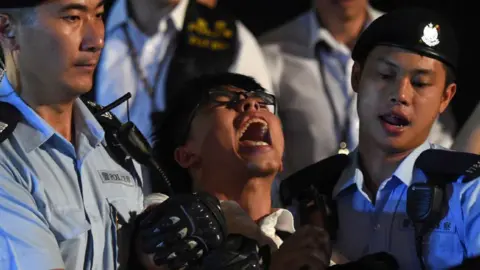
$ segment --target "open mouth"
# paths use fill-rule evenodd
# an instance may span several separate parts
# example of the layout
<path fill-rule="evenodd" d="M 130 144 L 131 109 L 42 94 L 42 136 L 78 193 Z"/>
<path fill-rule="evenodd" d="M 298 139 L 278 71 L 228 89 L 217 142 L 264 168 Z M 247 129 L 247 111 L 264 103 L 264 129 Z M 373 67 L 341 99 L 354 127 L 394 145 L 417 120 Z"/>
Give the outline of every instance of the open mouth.
<path fill-rule="evenodd" d="M 380 120 L 386 123 L 387 124 L 397 127 L 402 128 L 410 125 L 410 121 L 404 116 L 399 114 L 393 113 L 389 113 L 387 114 L 386 114 L 379 116 Z"/>
<path fill-rule="evenodd" d="M 239 132 L 239 141 L 242 146 L 267 146 L 271 145 L 271 140 L 270 133 L 268 127 L 268 123 L 260 118 L 252 118 L 243 125 Z"/>

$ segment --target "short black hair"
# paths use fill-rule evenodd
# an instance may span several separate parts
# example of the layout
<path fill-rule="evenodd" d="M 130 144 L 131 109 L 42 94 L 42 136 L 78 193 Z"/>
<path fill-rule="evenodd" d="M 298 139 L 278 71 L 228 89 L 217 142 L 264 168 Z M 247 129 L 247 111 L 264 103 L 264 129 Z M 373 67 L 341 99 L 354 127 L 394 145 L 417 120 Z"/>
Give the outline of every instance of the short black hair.
<path fill-rule="evenodd" d="M 445 82 L 445 88 L 446 88 L 451 84 L 456 82 L 456 76 L 454 70 L 448 65 L 447 64 L 443 64 L 446 73 Z"/>
<path fill-rule="evenodd" d="M 225 72 L 215 74 L 203 75 L 190 80 L 175 91 L 175 95 L 169 100 L 167 100 L 167 109 L 163 112 L 157 112 L 152 115 L 153 133 L 153 156 L 165 171 L 170 181 L 175 192 L 192 192 L 192 181 L 187 170 L 181 167 L 174 159 L 174 150 L 183 143 L 177 139 L 184 136 L 186 122 L 188 121 L 192 112 L 200 102 L 202 102 L 209 90 L 223 86 L 232 86 L 241 89 L 266 91 L 263 87 L 251 77 L 234 73 Z M 160 193 L 163 190 L 153 190 Z"/>

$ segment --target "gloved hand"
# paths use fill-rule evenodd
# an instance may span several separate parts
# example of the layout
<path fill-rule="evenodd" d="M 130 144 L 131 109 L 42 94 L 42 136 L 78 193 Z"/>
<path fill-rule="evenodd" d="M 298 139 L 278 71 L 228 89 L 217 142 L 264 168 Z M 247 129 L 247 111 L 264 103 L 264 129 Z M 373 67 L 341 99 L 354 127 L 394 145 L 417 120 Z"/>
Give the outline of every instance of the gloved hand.
<path fill-rule="evenodd" d="M 153 260 L 157 266 L 166 265 L 171 269 L 190 268 L 190 266 L 198 265 L 201 259 L 211 251 L 221 246 L 226 238 L 226 227 L 224 217 L 220 208 L 219 201 L 214 197 L 205 193 L 197 193 L 193 194 L 184 194 L 171 197 L 162 203 L 148 208 L 139 221 L 137 228 L 137 237 L 141 252 L 148 254 L 154 254 Z"/>
<path fill-rule="evenodd" d="M 395 270 L 400 268 L 395 258 L 391 255 L 385 252 L 380 252 L 378 253 L 370 254 L 363 257 L 356 261 L 344 264 L 335 265 L 328 268 L 330 270 Z"/>
<path fill-rule="evenodd" d="M 259 255 L 259 248 L 256 241 L 237 234 L 233 234 L 228 236 L 224 244 L 219 248 L 208 254 L 202 261 L 200 270 L 259 270 L 264 269 L 262 265 L 262 261 Z"/>

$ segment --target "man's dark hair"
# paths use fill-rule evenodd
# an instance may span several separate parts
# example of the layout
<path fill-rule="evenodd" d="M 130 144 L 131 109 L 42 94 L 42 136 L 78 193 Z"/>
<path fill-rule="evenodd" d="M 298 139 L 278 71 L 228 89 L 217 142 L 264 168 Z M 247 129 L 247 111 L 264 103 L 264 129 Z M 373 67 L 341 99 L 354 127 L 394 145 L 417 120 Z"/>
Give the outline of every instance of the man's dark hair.
<path fill-rule="evenodd" d="M 452 68 L 449 66 L 445 64 L 443 64 L 446 73 L 445 88 L 446 88 L 451 84 L 456 82 L 456 77 L 454 72 Z"/>
<path fill-rule="evenodd" d="M 192 192 L 192 181 L 188 171 L 180 166 L 174 159 L 174 152 L 177 147 L 181 146 L 184 142 L 178 139 L 185 137 L 185 129 L 193 110 L 206 98 L 208 91 L 223 86 L 232 86 L 240 89 L 265 91 L 253 78 L 243 75 L 231 73 L 219 73 L 217 74 L 200 76 L 189 81 L 175 91 L 175 96 L 167 101 L 167 107 L 166 111 L 152 114 L 153 134 L 153 155 L 165 171 L 172 184 L 172 187 L 175 192 Z M 154 192 L 165 192 L 152 181 Z"/>

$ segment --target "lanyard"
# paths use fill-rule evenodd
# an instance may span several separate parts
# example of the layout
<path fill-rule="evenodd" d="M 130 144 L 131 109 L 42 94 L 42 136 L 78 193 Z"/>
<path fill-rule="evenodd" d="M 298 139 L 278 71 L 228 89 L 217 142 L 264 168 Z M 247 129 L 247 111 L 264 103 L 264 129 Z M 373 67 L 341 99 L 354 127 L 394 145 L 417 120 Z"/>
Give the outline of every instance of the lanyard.
<path fill-rule="evenodd" d="M 331 110 L 333 115 L 334 121 L 335 126 L 340 130 L 340 141 L 339 145 L 338 154 L 349 154 L 349 148 L 350 126 L 351 120 L 350 113 L 352 98 L 348 98 L 346 109 L 346 117 L 345 124 L 342 129 L 340 117 L 334 105 L 334 99 L 332 95 L 331 90 L 328 86 L 326 79 L 327 79 L 326 74 L 322 53 L 328 45 L 322 42 L 319 42 L 316 47 L 315 54 L 318 58 L 318 63 L 324 91 L 325 90 Z M 346 94 L 348 97 L 348 91 Z"/>
<path fill-rule="evenodd" d="M 124 23 L 121 27 L 124 33 L 129 51 L 129 55 L 132 60 L 135 72 L 141 81 L 144 87 L 152 100 L 152 111 L 155 107 L 155 96 L 156 92 L 155 89 L 157 88 L 159 81 L 162 69 L 160 63 L 158 66 L 156 72 L 154 76 L 153 85 L 148 82 L 147 76 L 142 70 L 140 64 L 139 56 L 138 52 L 133 43 L 133 40 L 128 29 L 128 24 Z"/>

